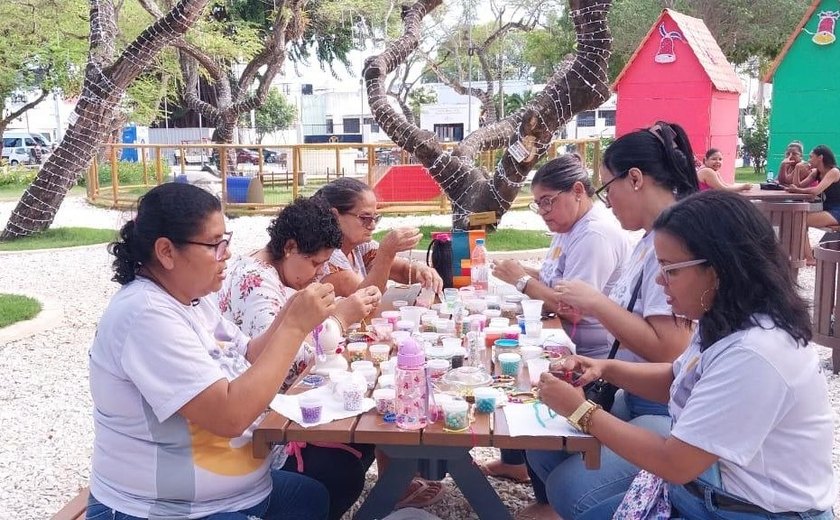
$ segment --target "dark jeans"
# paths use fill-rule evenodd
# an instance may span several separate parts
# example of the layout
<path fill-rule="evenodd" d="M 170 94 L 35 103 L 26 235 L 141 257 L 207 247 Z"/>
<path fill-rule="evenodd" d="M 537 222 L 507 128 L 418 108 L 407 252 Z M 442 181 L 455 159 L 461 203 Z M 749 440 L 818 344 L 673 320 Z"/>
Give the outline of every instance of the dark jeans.
<path fill-rule="evenodd" d="M 361 460 L 349 452 L 341 449 L 308 445 L 302 449 L 304 466 L 302 474 L 320 482 L 327 490 L 329 494 L 329 520 L 338 520 L 358 499 L 364 487 L 366 473 L 374 459 L 374 446 L 367 444 L 350 444 L 348 445 L 362 453 Z M 297 460 L 294 456 L 290 456 L 283 466 L 283 470 L 297 473 Z"/>
<path fill-rule="evenodd" d="M 275 469 L 271 472 L 272 482 L 272 491 L 263 501 L 252 507 L 239 511 L 217 513 L 207 517 L 203 520 L 247 520 L 251 517 L 258 517 L 264 520 L 322 520 L 327 518 L 328 496 L 324 486 L 312 479 L 299 474 Z M 86 520 L 144 520 L 144 519 L 128 515 L 112 509 L 102 504 L 91 494 L 88 501 Z"/>
<path fill-rule="evenodd" d="M 549 504 L 547 496 L 544 482 L 534 473 L 532 468 L 527 462 L 524 450 L 506 449 L 501 449 L 501 461 L 506 464 L 515 465 L 525 464 L 530 478 L 536 501 L 541 504 Z"/>

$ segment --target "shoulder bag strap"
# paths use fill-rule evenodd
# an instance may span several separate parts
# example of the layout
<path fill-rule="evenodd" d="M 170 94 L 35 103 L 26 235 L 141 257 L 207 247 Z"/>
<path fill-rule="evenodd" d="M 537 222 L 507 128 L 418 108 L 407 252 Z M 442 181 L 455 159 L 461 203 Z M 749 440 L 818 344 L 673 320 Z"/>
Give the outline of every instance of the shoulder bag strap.
<path fill-rule="evenodd" d="M 639 276 L 632 293 L 631 298 L 627 306 L 627 310 L 632 313 L 640 292 L 640 289 L 643 281 L 644 271 L 642 270 L 639 275 Z M 607 359 L 613 359 L 616 354 L 620 344 L 620 341 L 616 338 L 614 341 Z"/>

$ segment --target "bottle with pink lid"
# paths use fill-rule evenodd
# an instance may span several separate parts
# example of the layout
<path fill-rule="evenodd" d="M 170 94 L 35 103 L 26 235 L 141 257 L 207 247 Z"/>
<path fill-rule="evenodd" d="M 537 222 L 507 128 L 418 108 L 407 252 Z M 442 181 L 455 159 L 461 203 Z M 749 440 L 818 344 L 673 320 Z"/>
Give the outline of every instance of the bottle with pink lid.
<path fill-rule="evenodd" d="M 404 429 L 414 430 L 424 428 L 427 424 L 428 404 L 428 385 L 425 370 L 425 354 L 422 347 L 411 338 L 407 338 L 399 344 L 395 377 L 396 398 L 395 402 L 397 426 Z"/>

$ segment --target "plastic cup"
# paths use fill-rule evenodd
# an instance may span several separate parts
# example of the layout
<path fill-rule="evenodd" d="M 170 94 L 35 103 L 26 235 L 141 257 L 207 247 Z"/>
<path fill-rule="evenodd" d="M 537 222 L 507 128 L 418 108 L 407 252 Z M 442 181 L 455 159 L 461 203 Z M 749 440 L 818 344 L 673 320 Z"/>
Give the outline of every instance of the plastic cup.
<path fill-rule="evenodd" d="M 360 361 L 355 361 L 351 363 L 350 367 L 352 372 L 356 372 L 362 370 L 375 369 L 374 365 L 372 361 L 364 360 L 358 360 Z"/>
<path fill-rule="evenodd" d="M 421 322 L 421 317 L 428 309 L 423 307 L 417 306 L 404 306 L 400 308 L 401 320 L 411 321 L 414 325 L 415 330 Z"/>
<path fill-rule="evenodd" d="M 481 414 L 489 414 L 494 412 L 496 406 L 496 402 L 498 397 L 498 393 L 495 389 L 487 387 L 481 387 L 475 389 L 473 393 L 474 397 L 475 411 Z"/>
<path fill-rule="evenodd" d="M 427 363 L 427 368 L 430 379 L 436 380 L 441 378 L 447 373 L 450 368 L 450 362 L 446 359 L 430 359 Z"/>
<path fill-rule="evenodd" d="M 391 348 L 390 345 L 384 344 L 374 344 L 369 347 L 370 356 L 373 363 L 381 365 L 382 361 L 387 361 L 389 357 Z"/>
<path fill-rule="evenodd" d="M 382 318 L 384 318 L 394 327 L 396 327 L 396 323 L 400 318 L 400 312 L 395 310 L 391 311 L 383 311 L 381 314 Z"/>
<path fill-rule="evenodd" d="M 498 356 L 499 363 L 502 375 L 517 376 L 521 367 L 521 356 L 516 353 L 503 353 Z"/>
<path fill-rule="evenodd" d="M 461 347 L 463 341 L 459 338 L 450 337 L 446 337 L 442 339 L 442 343 L 443 347 L 449 351 L 454 348 Z"/>
<path fill-rule="evenodd" d="M 396 363 L 393 359 L 389 359 L 380 363 L 380 370 L 383 375 L 394 375 L 395 371 Z"/>
<path fill-rule="evenodd" d="M 345 411 L 356 411 L 361 410 L 363 398 L 364 398 L 364 390 L 361 385 L 354 383 L 346 383 L 342 391 L 342 395 Z"/>
<path fill-rule="evenodd" d="M 460 431 L 469 428 L 469 421 L 468 417 L 469 405 L 465 400 L 458 399 L 442 402 L 442 407 L 444 418 L 444 425 L 447 429 Z"/>
<path fill-rule="evenodd" d="M 337 390 L 338 385 L 342 384 L 349 381 L 352 375 L 351 373 L 345 370 L 333 370 L 328 373 L 329 379 L 329 388 L 331 393 L 335 394 Z"/>
<path fill-rule="evenodd" d="M 542 348 L 538 346 L 529 345 L 525 345 L 520 347 L 520 354 L 525 362 L 526 361 L 542 357 L 544 352 Z"/>
<path fill-rule="evenodd" d="M 393 388 L 395 384 L 395 378 L 394 374 L 383 374 L 378 377 L 377 384 L 379 388 Z"/>
<path fill-rule="evenodd" d="M 448 319 L 441 318 L 435 321 L 435 328 L 437 333 L 454 333 L 454 322 Z"/>
<path fill-rule="evenodd" d="M 533 358 L 526 361 L 529 377 L 529 381 L 532 386 L 535 386 L 539 383 L 541 374 L 549 370 L 550 360 L 543 358 Z"/>
<path fill-rule="evenodd" d="M 490 349 L 494 345 L 495 341 L 502 338 L 503 329 L 495 327 L 488 327 L 484 329 L 485 339 L 485 347 Z"/>
<path fill-rule="evenodd" d="M 469 297 L 471 298 L 464 300 L 465 305 L 469 312 L 478 314 L 482 313 L 487 309 L 487 305 L 485 301 L 481 299 Z"/>
<path fill-rule="evenodd" d="M 305 424 L 312 424 L 321 421 L 322 403 L 321 398 L 310 393 L 304 393 L 299 396 L 298 400 L 301 412 L 302 422 Z"/>
<path fill-rule="evenodd" d="M 501 310 L 499 309 L 495 309 L 487 308 L 481 313 L 488 317 L 491 321 L 495 318 L 500 318 L 501 316 Z"/>
<path fill-rule="evenodd" d="M 393 300 L 392 305 L 395 310 L 399 310 L 403 307 L 408 306 L 408 302 L 404 300 Z"/>
<path fill-rule="evenodd" d="M 383 319 L 383 322 L 372 324 L 373 331 L 378 341 L 385 341 L 383 342 L 391 341 L 393 336 L 394 326 L 388 321 Z"/>
<path fill-rule="evenodd" d="M 443 411 L 442 407 L 443 403 L 450 401 L 455 398 L 451 394 L 435 393 L 433 396 L 433 402 L 430 403 L 428 416 L 428 420 L 432 422 L 443 420 Z"/>
<path fill-rule="evenodd" d="M 465 347 L 458 346 L 451 350 L 451 355 L 450 362 L 453 369 L 462 367 L 464 364 L 467 352 Z"/>
<path fill-rule="evenodd" d="M 375 402 L 376 412 L 382 415 L 395 412 L 395 390 L 392 388 L 379 388 L 373 392 L 372 396 Z"/>
<path fill-rule="evenodd" d="M 347 344 L 348 359 L 352 362 L 364 360 L 367 349 L 367 343 L 363 342 L 352 342 Z"/>
<path fill-rule="evenodd" d="M 444 301 L 450 304 L 454 303 L 458 300 L 459 296 L 459 289 L 453 288 L 445 288 L 443 291 Z"/>
<path fill-rule="evenodd" d="M 508 339 L 513 339 L 518 340 L 519 338 L 520 330 L 518 326 L 507 326 L 503 334 L 503 338 Z"/>
<path fill-rule="evenodd" d="M 527 321 L 532 320 L 539 320 L 542 314 L 543 302 L 542 300 L 523 300 L 522 302 L 523 314 Z"/>
<path fill-rule="evenodd" d="M 377 381 L 377 377 L 378 373 L 375 368 L 362 368 L 355 371 L 355 373 L 361 374 L 364 378 L 368 389 L 373 389 Z"/>
<path fill-rule="evenodd" d="M 542 321 L 538 320 L 526 320 L 525 326 L 526 330 L 526 336 L 530 338 L 540 338 L 541 336 L 543 326 Z"/>

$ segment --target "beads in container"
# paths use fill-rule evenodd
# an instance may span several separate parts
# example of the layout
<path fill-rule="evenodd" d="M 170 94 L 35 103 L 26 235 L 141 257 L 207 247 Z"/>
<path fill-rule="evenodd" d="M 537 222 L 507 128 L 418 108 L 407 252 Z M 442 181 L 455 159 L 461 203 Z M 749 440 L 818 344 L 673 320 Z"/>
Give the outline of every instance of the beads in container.
<path fill-rule="evenodd" d="M 469 426 L 469 404 L 464 400 L 458 399 L 454 399 L 443 403 L 444 425 L 446 429 L 457 431 L 466 430 Z"/>
<path fill-rule="evenodd" d="M 498 397 L 498 393 L 496 389 L 485 387 L 474 389 L 474 399 L 476 412 L 482 414 L 490 414 L 494 412 L 496 406 L 496 402 Z"/>
<path fill-rule="evenodd" d="M 372 396 L 375 403 L 377 413 L 383 415 L 395 412 L 395 399 L 396 393 L 393 388 L 381 388 L 374 391 Z"/>
<path fill-rule="evenodd" d="M 367 343 L 363 342 L 352 342 L 347 345 L 348 360 L 352 362 L 364 360 L 367 349 L 368 348 Z"/>
<path fill-rule="evenodd" d="M 359 384 L 355 382 L 349 383 L 343 388 L 342 392 L 344 407 L 345 410 L 350 411 L 361 411 L 363 398 L 364 398 L 365 386 Z"/>
<path fill-rule="evenodd" d="M 298 400 L 303 424 L 311 424 L 319 422 L 321 419 L 322 405 L 321 398 L 305 393 L 299 396 Z"/>

